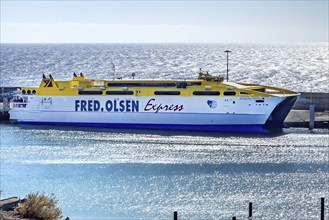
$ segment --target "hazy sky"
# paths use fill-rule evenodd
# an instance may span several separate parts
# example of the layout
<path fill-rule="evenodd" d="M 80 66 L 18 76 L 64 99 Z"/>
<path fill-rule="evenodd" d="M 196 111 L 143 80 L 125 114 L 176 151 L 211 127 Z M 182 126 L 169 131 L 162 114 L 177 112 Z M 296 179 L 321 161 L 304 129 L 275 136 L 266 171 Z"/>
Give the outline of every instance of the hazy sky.
<path fill-rule="evenodd" d="M 254 43 L 328 42 L 328 0 L 320 1 L 180 1 L 48 1 L 24 1 L 1 0 L 1 43 L 8 43 L 134 43 L 180 42 L 192 43 L 196 42 L 241 43 L 247 42 Z"/>

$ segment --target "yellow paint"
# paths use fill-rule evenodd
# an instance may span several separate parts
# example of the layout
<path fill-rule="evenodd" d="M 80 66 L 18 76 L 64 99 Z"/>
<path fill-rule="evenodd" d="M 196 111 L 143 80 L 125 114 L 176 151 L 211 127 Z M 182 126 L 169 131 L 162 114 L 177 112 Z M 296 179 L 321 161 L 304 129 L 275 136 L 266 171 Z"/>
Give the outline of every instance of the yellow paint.
<path fill-rule="evenodd" d="M 44 96 L 75 96 L 79 95 L 79 91 L 102 91 L 102 95 L 106 95 L 106 91 L 134 91 L 134 96 L 154 96 L 154 91 L 180 91 L 180 95 L 173 95 L 173 97 L 182 96 L 193 96 L 194 91 L 220 91 L 220 97 L 270 97 L 279 94 L 291 95 L 298 93 L 288 90 L 274 87 L 251 84 L 237 84 L 223 81 L 223 78 L 219 76 L 213 77 L 209 74 L 199 74 L 199 79 L 195 80 L 117 80 L 99 80 L 89 79 L 83 76 L 75 77 L 71 80 L 67 81 L 60 81 L 50 78 L 43 79 L 38 88 L 30 87 L 22 87 L 22 93 L 32 95 L 35 90 L 35 95 Z M 172 83 L 178 84 L 179 83 L 186 83 L 189 85 L 184 88 L 157 86 L 149 86 L 145 87 L 141 86 L 125 86 L 130 83 L 144 83 L 148 84 L 155 83 L 159 84 Z M 225 96 L 224 91 L 233 91 L 237 94 L 234 96 Z M 115 83 L 117 86 L 108 86 L 108 83 Z"/>

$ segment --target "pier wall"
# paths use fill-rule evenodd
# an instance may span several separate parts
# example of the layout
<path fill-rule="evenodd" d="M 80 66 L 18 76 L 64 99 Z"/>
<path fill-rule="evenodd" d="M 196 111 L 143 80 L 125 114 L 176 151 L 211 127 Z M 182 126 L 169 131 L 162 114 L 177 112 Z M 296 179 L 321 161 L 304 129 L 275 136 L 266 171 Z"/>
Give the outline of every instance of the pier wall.
<path fill-rule="evenodd" d="M 321 112 L 328 111 L 329 109 L 329 93 L 315 93 L 305 92 L 301 92 L 301 94 L 298 98 L 294 106 L 293 107 L 294 110 L 309 110 L 309 106 L 311 105 L 315 105 L 315 111 L 317 112 Z"/>

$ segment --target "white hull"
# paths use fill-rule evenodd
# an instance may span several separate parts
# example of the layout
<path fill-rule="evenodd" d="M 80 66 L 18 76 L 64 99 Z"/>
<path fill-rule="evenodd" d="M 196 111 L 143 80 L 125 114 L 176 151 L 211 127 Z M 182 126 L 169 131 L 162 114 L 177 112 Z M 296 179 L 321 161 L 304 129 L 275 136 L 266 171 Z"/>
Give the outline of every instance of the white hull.
<path fill-rule="evenodd" d="M 156 97 L 96 96 L 28 96 L 27 105 L 25 106 L 18 104 L 10 112 L 11 119 L 21 122 L 58 123 L 71 123 L 75 124 L 79 123 L 116 124 L 144 124 L 185 125 L 264 125 L 274 109 L 284 98 L 280 97 L 257 98 L 241 97 L 178 97 L 162 96 Z"/>

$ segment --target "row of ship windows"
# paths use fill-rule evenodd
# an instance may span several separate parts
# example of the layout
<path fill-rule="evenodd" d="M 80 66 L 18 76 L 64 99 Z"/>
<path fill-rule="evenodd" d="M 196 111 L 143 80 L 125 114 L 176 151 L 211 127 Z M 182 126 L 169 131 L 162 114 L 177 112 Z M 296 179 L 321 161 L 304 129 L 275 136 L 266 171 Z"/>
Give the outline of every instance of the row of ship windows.
<path fill-rule="evenodd" d="M 25 91 L 26 90 L 22 90 L 22 94 L 26 94 L 31 95 L 29 94 L 35 95 L 36 94 L 36 90 L 31 90 L 33 91 L 29 90 Z"/>
<path fill-rule="evenodd" d="M 219 96 L 221 92 L 217 91 L 195 91 L 194 90 L 193 95 L 200 95 L 215 96 Z M 134 91 L 106 91 L 106 95 L 134 95 Z M 155 90 L 154 95 L 179 95 L 182 93 L 179 91 L 156 91 Z M 102 95 L 103 93 L 103 91 L 79 91 L 78 94 L 81 95 Z M 226 91 L 222 94 L 225 96 L 235 96 L 237 92 L 233 91 Z M 36 94 L 36 92 L 35 90 L 31 91 L 32 90 L 26 90 L 28 91 L 23 90 L 22 93 L 30 95 L 31 94 Z M 248 94 L 250 93 L 240 92 L 240 94 Z"/>
<path fill-rule="evenodd" d="M 216 96 L 220 95 L 220 92 L 218 91 L 195 91 L 194 90 L 193 95 L 199 95 Z M 106 91 L 106 95 L 134 95 L 134 91 Z M 154 95 L 179 95 L 182 93 L 179 91 L 156 91 L 155 90 Z M 104 93 L 101 91 L 79 91 L 78 94 L 81 95 L 101 95 Z M 235 96 L 237 92 L 233 91 L 226 91 L 222 94 L 225 96 Z"/>
<path fill-rule="evenodd" d="M 139 82 L 121 83 L 114 83 L 112 82 L 107 84 L 108 87 L 170 87 L 185 88 L 188 86 L 199 86 L 203 84 L 200 82 Z"/>

